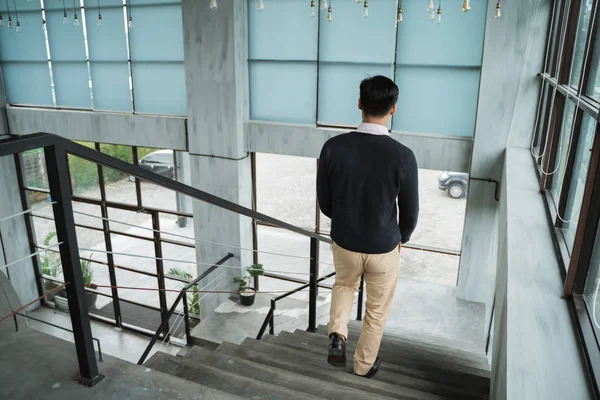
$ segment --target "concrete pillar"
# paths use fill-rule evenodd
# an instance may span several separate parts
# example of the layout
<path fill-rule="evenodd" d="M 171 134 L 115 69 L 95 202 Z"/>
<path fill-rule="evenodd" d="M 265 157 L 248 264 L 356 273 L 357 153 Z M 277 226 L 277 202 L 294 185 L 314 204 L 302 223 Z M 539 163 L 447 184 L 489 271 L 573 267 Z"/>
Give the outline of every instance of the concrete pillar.
<path fill-rule="evenodd" d="M 552 4 L 551 0 L 542 0 L 538 2 L 511 2 L 503 6 L 503 19 L 494 19 L 495 1 L 488 2 L 488 8 L 477 118 L 470 174 L 472 178 L 494 179 L 501 184 L 504 153 L 507 146 L 529 147 L 534 124 L 541 82 L 536 75 L 542 71 Z M 457 293 L 457 298 L 485 303 L 487 307 L 487 321 L 490 317 L 495 289 L 499 222 L 498 203 L 495 199 L 496 184 L 470 180 Z M 486 331 L 490 325 L 486 323 Z"/>
<path fill-rule="evenodd" d="M 217 10 L 210 10 L 207 3 L 194 0 L 183 0 L 184 61 L 186 78 L 188 114 L 188 136 L 192 186 L 247 207 L 251 207 L 251 186 L 250 160 L 245 149 L 245 128 L 249 113 L 248 98 L 247 33 L 247 2 L 236 0 L 219 0 Z M 247 218 L 195 200 L 193 205 L 195 234 L 197 239 L 248 248 L 252 247 L 251 221 Z M 196 242 L 198 263 L 214 263 L 230 252 L 234 253 L 235 258 L 225 264 L 242 267 L 252 264 L 252 253 L 212 244 Z M 220 268 L 200 284 L 214 290 L 233 290 L 232 277 L 240 275 L 240 269 Z M 203 296 L 201 311 L 203 318 L 211 314 L 218 305 L 229 296 L 225 294 Z M 210 265 L 198 265 L 198 272 L 202 274 Z"/>
<path fill-rule="evenodd" d="M 192 184 L 191 180 L 190 157 L 189 153 L 185 152 L 175 152 L 176 172 L 176 180 L 189 186 Z M 189 197 L 176 192 L 177 211 L 184 213 L 193 213 L 193 206 L 192 199 Z M 180 227 L 184 227 L 187 225 L 188 219 L 184 217 L 178 218 L 178 223 Z"/>
<path fill-rule="evenodd" d="M 6 98 L 3 83 L 3 78 L 1 68 L 0 71 L 0 140 L 4 138 L 9 134 L 6 111 L 5 109 L 6 103 Z"/>

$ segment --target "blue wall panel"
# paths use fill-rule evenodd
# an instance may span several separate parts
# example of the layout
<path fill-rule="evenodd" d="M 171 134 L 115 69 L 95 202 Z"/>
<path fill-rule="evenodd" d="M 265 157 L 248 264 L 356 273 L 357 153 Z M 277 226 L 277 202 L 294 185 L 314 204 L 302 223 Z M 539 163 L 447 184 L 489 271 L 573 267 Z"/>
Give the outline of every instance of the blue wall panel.
<path fill-rule="evenodd" d="M 317 69 L 316 62 L 267 62 L 255 61 L 250 63 L 250 89 L 251 97 L 250 118 L 254 120 L 267 120 L 291 123 L 314 124 L 316 117 L 316 89 Z"/>
<path fill-rule="evenodd" d="M 9 63 L 2 63 L 2 76 L 4 83 L 8 103 L 17 104 L 53 106 L 50 76 L 47 62 L 27 63 L 11 62 Z"/>
<path fill-rule="evenodd" d="M 396 15 L 396 0 L 379 0 L 370 2 L 370 13 L 368 18 L 364 18 L 362 13 L 363 9 L 362 4 L 357 4 L 352 1 L 333 1 L 333 21 L 327 23 L 326 12 L 321 11 L 320 61 L 348 61 L 366 63 L 380 63 L 393 64 L 395 54 Z"/>
<path fill-rule="evenodd" d="M 319 123 L 326 125 L 357 126 L 361 121 L 361 112 L 358 108 L 359 90 L 359 85 L 362 80 L 370 76 L 379 75 L 383 75 L 391 78 L 393 74 L 393 65 L 354 64 L 340 63 L 321 63 L 319 70 Z"/>
<path fill-rule="evenodd" d="M 185 80 L 185 76 L 183 63 L 133 63 L 132 68 L 136 112 L 144 113 L 163 114 L 185 115 L 187 111 Z"/>
<path fill-rule="evenodd" d="M 87 64 L 84 60 L 83 62 L 52 62 L 52 68 L 55 86 L 56 100 L 58 106 L 84 108 L 91 108 L 91 95 L 89 85 L 89 77 Z"/>
<path fill-rule="evenodd" d="M 259 0 L 249 0 L 249 58 L 255 60 L 309 60 L 316 61 L 317 57 L 318 35 L 318 18 L 310 18 L 310 3 L 305 0 L 282 0 L 267 2 L 264 11 L 257 12 L 256 7 Z"/>
<path fill-rule="evenodd" d="M 132 112 L 132 105 L 131 94 L 129 84 L 129 66 L 127 62 L 96 62 L 92 61 L 90 67 L 93 86 L 94 106 L 95 110 L 102 110 Z"/>
<path fill-rule="evenodd" d="M 473 136 L 474 132 L 480 73 L 478 68 L 426 67 L 419 66 L 409 67 L 397 66 L 396 80 L 400 94 L 398 104 L 398 109 L 393 121 L 393 129 L 404 131 L 423 133 L 443 134 L 457 136 Z"/>

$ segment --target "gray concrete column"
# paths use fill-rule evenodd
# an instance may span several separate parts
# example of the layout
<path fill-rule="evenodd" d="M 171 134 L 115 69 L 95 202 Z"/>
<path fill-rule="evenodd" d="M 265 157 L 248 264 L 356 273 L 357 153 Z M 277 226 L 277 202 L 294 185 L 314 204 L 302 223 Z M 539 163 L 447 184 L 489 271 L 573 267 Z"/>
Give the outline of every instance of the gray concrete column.
<path fill-rule="evenodd" d="M 0 68 L 0 139 L 3 139 L 3 137 L 8 135 L 9 133 L 7 119 L 6 108 L 5 110 L 6 104 L 6 99 L 3 81 L 3 76 Z"/>
<path fill-rule="evenodd" d="M 31 254 L 29 244 L 29 240 L 23 215 L 6 220 L 0 223 L 0 237 L 2 241 L 4 252 L 0 249 L 0 266 L 19 260 Z M 15 161 L 12 156 L 0 157 L 0 197 L 0 220 L 23 211 L 17 178 Z M 27 303 L 39 297 L 32 259 L 27 259 L 7 268 L 2 271 L 7 275 L 22 304 Z M 37 303 L 29 309 L 37 308 Z"/>
<path fill-rule="evenodd" d="M 488 2 L 488 7 L 476 128 L 470 173 L 472 178 L 494 179 L 501 184 L 504 153 L 507 146 L 528 147 L 531 140 L 541 82 L 536 75 L 542 71 L 552 4 L 551 0 L 541 0 L 536 6 L 536 2 L 511 2 L 504 5 L 502 19 L 494 20 L 495 2 Z M 495 184 L 471 180 L 468 197 L 457 293 L 457 298 L 486 303 L 488 320 L 494 296 L 498 242 L 498 202 L 494 200 Z"/>
<path fill-rule="evenodd" d="M 251 205 L 251 184 L 250 161 L 245 149 L 245 126 L 249 116 L 248 95 L 247 36 L 247 2 L 237 0 L 219 0 L 217 10 L 210 10 L 207 3 L 194 0 L 182 0 L 185 63 L 188 115 L 188 136 L 192 185 L 200 189 L 247 207 Z M 251 220 L 195 200 L 193 205 L 195 234 L 197 239 L 248 248 L 252 247 Z M 214 263 L 230 252 L 234 253 L 235 258 L 225 264 L 244 267 L 252 263 L 252 253 L 212 244 L 197 242 L 196 247 L 198 263 Z M 240 269 L 220 268 L 200 284 L 214 290 L 233 290 L 232 277 L 240 275 Z M 206 318 L 228 295 L 203 295 L 201 314 Z M 209 265 L 198 265 L 198 272 L 203 273 Z"/>

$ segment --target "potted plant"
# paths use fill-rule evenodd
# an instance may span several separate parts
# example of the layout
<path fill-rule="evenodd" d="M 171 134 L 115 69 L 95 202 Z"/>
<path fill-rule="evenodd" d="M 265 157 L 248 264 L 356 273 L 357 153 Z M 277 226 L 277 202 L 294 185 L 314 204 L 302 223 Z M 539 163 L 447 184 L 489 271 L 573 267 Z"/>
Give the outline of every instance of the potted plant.
<path fill-rule="evenodd" d="M 246 274 L 242 277 L 234 277 L 233 282 L 239 285 L 237 292 L 239 295 L 240 300 L 240 304 L 246 306 L 250 306 L 254 304 L 256 295 L 256 291 L 251 285 L 251 280 L 255 277 L 264 275 L 264 269 L 262 264 L 255 264 L 246 268 Z"/>
<path fill-rule="evenodd" d="M 60 257 L 60 253 L 50 250 L 45 250 L 40 256 L 40 261 L 42 274 L 50 277 L 57 278 L 62 271 Z M 60 285 L 58 282 L 48 279 L 43 279 L 45 290 L 47 293 Z M 49 247 L 56 236 L 56 232 L 50 232 L 45 238 L 43 243 L 45 247 Z M 46 297 L 48 301 L 54 301 L 56 294 L 54 293 Z"/>
<path fill-rule="evenodd" d="M 82 259 L 81 261 L 81 265 L 84 284 L 85 287 L 93 290 L 97 290 L 97 285 L 93 284 L 94 275 L 94 271 L 91 267 L 91 259 L 93 255 L 91 253 L 88 260 Z M 94 292 L 86 291 L 86 297 L 88 308 L 89 309 L 95 308 L 96 302 L 97 302 L 98 294 Z"/>
<path fill-rule="evenodd" d="M 196 326 L 200 321 L 199 319 L 200 315 L 199 292 L 198 284 L 194 284 L 191 289 L 191 294 L 189 291 L 187 295 L 188 312 L 197 318 L 191 318 L 189 321 L 192 328 Z M 193 276 L 186 271 L 180 268 L 171 268 L 166 274 L 189 280 L 192 280 Z"/>
<path fill-rule="evenodd" d="M 80 265 L 81 264 L 84 286 L 93 290 L 97 290 L 97 285 L 93 284 L 94 275 L 94 271 L 91 267 L 91 261 L 89 260 L 81 259 Z M 66 289 L 62 289 L 57 295 L 54 299 L 56 307 L 64 311 L 69 311 Z M 86 291 L 86 298 L 88 309 L 95 308 L 98 296 L 98 294 L 94 292 Z M 89 259 L 94 255 L 90 254 Z"/>

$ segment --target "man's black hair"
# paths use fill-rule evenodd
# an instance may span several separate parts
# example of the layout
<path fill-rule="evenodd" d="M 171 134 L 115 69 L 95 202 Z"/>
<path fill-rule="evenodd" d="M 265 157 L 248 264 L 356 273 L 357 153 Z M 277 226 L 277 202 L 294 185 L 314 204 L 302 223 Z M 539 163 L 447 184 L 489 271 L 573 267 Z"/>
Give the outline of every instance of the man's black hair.
<path fill-rule="evenodd" d="M 362 81 L 360 85 L 360 96 L 362 107 L 362 109 L 366 115 L 377 117 L 383 117 L 389 113 L 391 109 L 396 103 L 398 99 L 399 93 L 397 85 L 390 79 L 384 76 L 379 75 L 373 77 L 367 78 Z"/>

